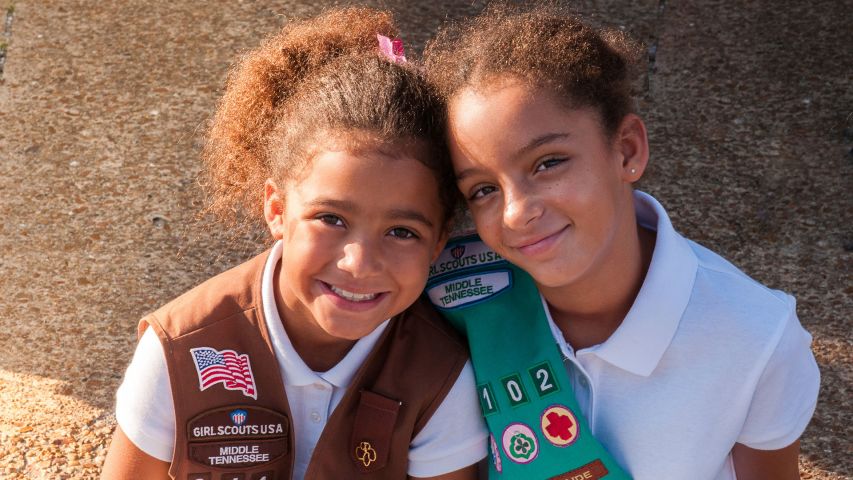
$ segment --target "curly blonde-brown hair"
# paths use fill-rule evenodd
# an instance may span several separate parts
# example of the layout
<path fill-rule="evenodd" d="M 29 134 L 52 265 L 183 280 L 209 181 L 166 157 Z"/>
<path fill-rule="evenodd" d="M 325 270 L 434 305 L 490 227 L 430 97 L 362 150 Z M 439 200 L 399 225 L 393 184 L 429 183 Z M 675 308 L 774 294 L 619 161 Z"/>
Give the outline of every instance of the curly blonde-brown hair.
<path fill-rule="evenodd" d="M 331 142 L 348 144 L 366 141 L 378 148 L 403 148 L 433 171 L 441 189 L 439 193 L 448 220 L 458 199 L 443 134 L 444 127 L 441 100 L 419 70 L 408 63 L 396 63 L 381 56 L 376 34 L 394 37 L 398 33 L 390 13 L 367 8 L 337 8 L 310 19 L 292 22 L 244 56 L 229 74 L 225 90 L 209 129 L 203 156 L 203 183 L 209 198 L 207 210 L 233 226 L 263 225 L 263 186 L 266 179 L 292 180 L 309 161 L 311 154 Z"/>
<path fill-rule="evenodd" d="M 537 3 L 518 5 L 501 2 L 489 5 L 481 14 L 444 27 L 427 46 L 424 56 L 429 77 L 447 101 L 464 88 L 481 89 L 507 77 L 518 78 L 535 86 L 551 89 L 571 108 L 590 107 L 598 109 L 606 135 L 613 134 L 624 116 L 634 110 L 632 84 L 639 67 L 642 48 L 621 31 L 603 28 L 594 28 L 565 8 L 549 3 Z"/>

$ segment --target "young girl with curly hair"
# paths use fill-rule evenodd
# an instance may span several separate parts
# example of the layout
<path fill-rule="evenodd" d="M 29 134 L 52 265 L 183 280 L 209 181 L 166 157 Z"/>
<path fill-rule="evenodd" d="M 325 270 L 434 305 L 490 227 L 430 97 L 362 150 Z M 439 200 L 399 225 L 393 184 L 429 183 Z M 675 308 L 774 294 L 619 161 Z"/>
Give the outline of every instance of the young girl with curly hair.
<path fill-rule="evenodd" d="M 678 234 L 658 199 L 632 188 L 646 170 L 649 152 L 645 123 L 633 110 L 632 71 L 641 50 L 620 31 L 595 28 L 557 7 L 541 4 L 527 7 L 493 6 L 480 15 L 448 27 L 426 48 L 427 73 L 447 102 L 448 139 L 458 185 L 485 246 L 470 238 L 448 244 L 447 250 L 463 259 L 466 251 L 481 252 L 469 262 L 440 261 L 432 268 L 436 283 L 427 290 L 436 305 L 466 321 L 480 397 L 492 435 L 492 472 L 504 478 L 610 478 L 598 459 L 567 473 L 572 443 L 587 434 L 575 426 L 586 416 L 589 430 L 623 469 L 636 479 L 798 479 L 798 440 L 815 409 L 820 376 L 810 348 L 811 338 L 797 319 L 794 297 L 757 283 L 717 254 Z M 530 293 L 479 319 L 476 312 L 520 289 L 525 275 L 497 262 L 500 256 L 532 277 Z M 581 414 L 572 411 L 570 396 L 560 397 L 559 389 L 573 391 Z M 502 315 L 523 326 L 495 326 Z M 541 358 L 554 349 L 557 367 Z M 543 338 L 536 337 L 537 319 L 541 319 Z M 482 252 L 490 247 L 499 257 Z"/>
<path fill-rule="evenodd" d="M 419 71 L 405 61 L 390 14 L 365 8 L 334 9 L 312 19 L 292 23 L 244 56 L 231 74 L 211 127 L 204 157 L 212 211 L 231 221 L 237 214 L 266 225 L 276 243 L 269 251 L 198 286 L 140 321 L 140 342 L 117 395 L 117 428 L 102 474 L 104 479 L 256 480 L 374 478 L 475 479 L 477 463 L 486 453 L 486 436 L 474 394 L 473 376 L 463 342 L 420 297 L 430 264 L 443 247 L 457 195 L 443 137 L 441 104 Z"/>

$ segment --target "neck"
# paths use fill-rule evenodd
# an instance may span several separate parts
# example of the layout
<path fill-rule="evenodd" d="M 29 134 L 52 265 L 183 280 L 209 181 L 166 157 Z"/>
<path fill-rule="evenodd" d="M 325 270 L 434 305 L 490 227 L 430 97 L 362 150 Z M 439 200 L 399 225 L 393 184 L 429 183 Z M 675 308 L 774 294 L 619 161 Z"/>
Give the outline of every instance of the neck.
<path fill-rule="evenodd" d="M 356 341 L 331 336 L 321 328 L 313 319 L 310 312 L 300 309 L 298 302 L 288 302 L 282 288 L 285 284 L 281 280 L 281 262 L 279 262 L 273 277 L 276 306 L 288 337 L 296 352 L 307 366 L 315 372 L 326 372 L 336 365 L 345 357 Z"/>
<path fill-rule="evenodd" d="M 604 262 L 587 275 L 570 284 L 557 287 L 539 287 L 548 304 L 551 316 L 569 344 L 576 350 L 604 343 L 621 324 L 636 299 L 649 267 L 655 244 L 655 233 L 638 226 L 632 214 L 630 225 L 633 234 L 624 235 L 625 240 L 604 254 Z"/>

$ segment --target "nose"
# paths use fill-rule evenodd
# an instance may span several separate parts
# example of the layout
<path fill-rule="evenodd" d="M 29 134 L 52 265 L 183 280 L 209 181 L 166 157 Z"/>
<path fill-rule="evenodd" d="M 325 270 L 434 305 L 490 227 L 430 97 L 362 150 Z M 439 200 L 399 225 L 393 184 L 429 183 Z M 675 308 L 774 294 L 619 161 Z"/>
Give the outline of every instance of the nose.
<path fill-rule="evenodd" d="M 378 249 L 371 242 L 362 240 L 348 242 L 343 249 L 343 254 L 337 264 L 339 269 L 348 273 L 354 278 L 367 278 L 382 271 L 382 263 Z"/>
<path fill-rule="evenodd" d="M 503 224 L 508 228 L 515 230 L 523 230 L 536 219 L 542 216 L 544 209 L 542 202 L 533 194 L 520 187 L 504 188 Z"/>

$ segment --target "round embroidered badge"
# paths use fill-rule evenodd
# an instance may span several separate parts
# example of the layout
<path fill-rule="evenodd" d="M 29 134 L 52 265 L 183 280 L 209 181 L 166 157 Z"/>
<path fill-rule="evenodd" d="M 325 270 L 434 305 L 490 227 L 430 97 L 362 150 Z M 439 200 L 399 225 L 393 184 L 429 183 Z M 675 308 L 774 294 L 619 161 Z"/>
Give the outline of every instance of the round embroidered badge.
<path fill-rule="evenodd" d="M 530 427 L 522 423 L 511 423 L 504 431 L 502 435 L 502 447 L 509 459 L 516 463 L 524 464 L 532 462 L 538 454 L 538 443 L 534 432 Z"/>
<path fill-rule="evenodd" d="M 579 428 L 577 420 L 575 416 L 567 407 L 560 405 L 552 405 L 545 410 L 541 417 L 541 429 L 544 436 L 549 442 L 558 447 L 565 447 L 570 445 L 577 440 L 579 433 Z"/>
<path fill-rule="evenodd" d="M 500 454 L 494 437 L 491 433 L 489 436 L 490 444 L 490 450 L 495 468 L 498 473 L 502 473 L 502 462 Z"/>

